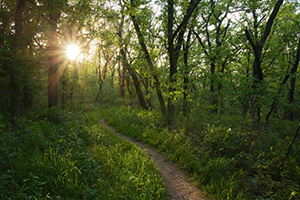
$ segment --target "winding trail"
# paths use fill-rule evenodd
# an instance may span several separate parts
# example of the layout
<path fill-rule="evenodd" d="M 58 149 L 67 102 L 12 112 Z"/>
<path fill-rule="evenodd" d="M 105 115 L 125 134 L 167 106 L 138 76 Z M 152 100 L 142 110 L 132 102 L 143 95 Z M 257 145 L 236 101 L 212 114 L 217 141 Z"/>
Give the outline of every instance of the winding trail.
<path fill-rule="evenodd" d="M 136 141 L 129 137 L 123 135 L 115 131 L 113 127 L 108 126 L 102 118 L 100 122 L 103 127 L 111 131 L 121 138 L 125 140 L 129 141 L 137 145 L 141 149 L 147 153 L 149 157 L 153 159 L 154 163 L 156 164 L 159 169 L 165 183 L 167 189 L 171 196 L 171 200 L 207 200 L 207 199 L 201 190 L 197 188 L 193 182 L 188 181 L 188 177 L 182 169 L 181 171 L 176 164 L 168 162 L 166 158 L 162 154 L 158 153 L 155 149 L 151 148 L 143 143 Z"/>

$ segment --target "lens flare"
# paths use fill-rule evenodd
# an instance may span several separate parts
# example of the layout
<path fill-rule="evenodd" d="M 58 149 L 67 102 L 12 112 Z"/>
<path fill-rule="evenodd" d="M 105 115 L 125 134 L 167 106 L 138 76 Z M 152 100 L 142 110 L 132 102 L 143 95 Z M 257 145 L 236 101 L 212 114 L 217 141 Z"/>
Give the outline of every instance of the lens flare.
<path fill-rule="evenodd" d="M 66 54 L 69 59 L 71 60 L 75 60 L 78 56 L 80 54 L 80 50 L 79 46 L 75 45 L 76 44 L 72 44 L 68 46 L 67 46 L 66 50 Z"/>

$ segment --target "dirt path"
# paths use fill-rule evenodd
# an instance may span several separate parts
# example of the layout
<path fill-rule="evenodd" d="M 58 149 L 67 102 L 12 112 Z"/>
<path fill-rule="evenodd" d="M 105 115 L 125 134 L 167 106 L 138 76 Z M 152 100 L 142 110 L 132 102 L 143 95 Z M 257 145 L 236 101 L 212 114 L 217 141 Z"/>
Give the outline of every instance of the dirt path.
<path fill-rule="evenodd" d="M 100 122 L 104 128 L 107 128 L 118 136 L 125 140 L 127 140 L 137 145 L 141 149 L 145 151 L 153 160 L 159 168 L 167 189 L 171 195 L 171 200 L 207 200 L 204 194 L 196 187 L 194 183 L 188 181 L 188 176 L 183 172 L 185 171 L 180 170 L 176 164 L 168 162 L 166 158 L 155 150 L 140 142 L 138 142 L 129 137 L 123 135 L 117 132 L 111 127 L 107 125 L 103 119 L 101 119 Z"/>

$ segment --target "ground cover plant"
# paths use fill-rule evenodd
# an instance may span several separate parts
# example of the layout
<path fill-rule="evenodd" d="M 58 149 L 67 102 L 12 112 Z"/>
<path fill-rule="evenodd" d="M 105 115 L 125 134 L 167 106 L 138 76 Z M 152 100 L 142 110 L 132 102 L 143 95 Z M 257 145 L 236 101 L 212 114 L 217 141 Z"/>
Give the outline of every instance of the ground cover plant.
<path fill-rule="evenodd" d="M 137 109 L 131 109 L 128 107 L 112 108 L 102 109 L 103 114 L 109 123 L 121 132 L 131 137 L 135 138 L 151 145 L 166 155 L 173 161 L 179 163 L 181 167 L 187 170 L 192 176 L 194 181 L 210 195 L 212 199 L 287 199 L 299 199 L 299 164 L 299 158 L 297 155 L 300 145 L 297 141 L 288 157 L 287 152 L 293 139 L 296 128 L 295 124 L 291 123 L 277 121 L 268 128 L 261 131 L 246 129 L 243 123 L 235 123 L 234 127 L 228 125 L 228 117 L 214 121 L 218 122 L 213 124 L 211 119 L 206 122 L 201 118 L 202 125 L 196 124 L 197 117 L 193 118 L 194 122 L 190 128 L 188 133 L 174 127 L 170 130 L 164 123 L 160 115 L 153 112 Z M 286 124 L 283 128 L 282 123 Z"/>
<path fill-rule="evenodd" d="M 145 153 L 141 152 L 137 147 L 128 142 L 123 141 L 107 130 L 104 130 L 98 122 L 99 114 L 65 111 L 53 110 L 51 114 L 59 117 L 57 119 L 60 123 L 53 123 L 44 118 L 43 114 L 39 115 L 35 120 L 23 119 L 20 130 L 13 132 L 6 131 L 2 123 L 0 139 L 1 139 L 0 178 L 0 198 L 3 199 L 167 199 L 167 195 L 160 174 L 153 162 L 148 159 Z M 97 120 L 94 116 L 97 115 Z"/>

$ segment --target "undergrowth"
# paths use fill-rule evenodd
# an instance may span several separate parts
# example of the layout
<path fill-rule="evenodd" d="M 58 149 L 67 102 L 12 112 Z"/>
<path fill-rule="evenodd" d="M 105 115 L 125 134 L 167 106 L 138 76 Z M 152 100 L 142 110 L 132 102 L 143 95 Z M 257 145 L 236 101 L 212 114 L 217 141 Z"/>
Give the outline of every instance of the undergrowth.
<path fill-rule="evenodd" d="M 102 128 L 98 121 L 100 117 L 99 113 L 92 107 L 81 108 L 87 112 L 78 111 L 74 112 L 57 109 L 46 111 L 41 113 L 33 119 L 24 118 L 19 122 L 20 126 L 20 130 L 12 132 L 5 129 L 4 123 L 0 116 L 0 151 L 1 155 L 0 160 L 0 199 L 121 199 L 168 199 L 159 171 L 146 155 L 135 146 L 128 142 L 122 140 L 115 136 L 110 132 Z M 51 115 L 56 122 L 50 122 L 46 119 Z"/>
<path fill-rule="evenodd" d="M 156 148 L 189 172 L 197 185 L 201 186 L 211 199 L 280 199 L 284 200 L 289 199 L 300 199 L 300 171 L 299 167 L 300 159 L 297 153 L 300 149 L 299 140 L 295 143 L 289 157 L 285 155 L 292 140 L 293 132 L 296 128 L 295 124 L 289 123 L 285 121 L 275 121 L 267 128 L 257 131 L 246 128 L 245 123 L 248 121 L 243 121 L 236 116 L 228 116 L 221 118 L 210 118 L 206 116 L 200 119 L 192 115 L 188 133 L 180 120 L 172 128 L 165 126 L 163 117 L 158 113 L 137 109 L 131 109 L 127 107 L 111 107 L 109 108 L 102 108 L 102 112 L 107 122 L 122 133 L 151 145 Z M 237 120 L 241 120 L 239 124 Z"/>

